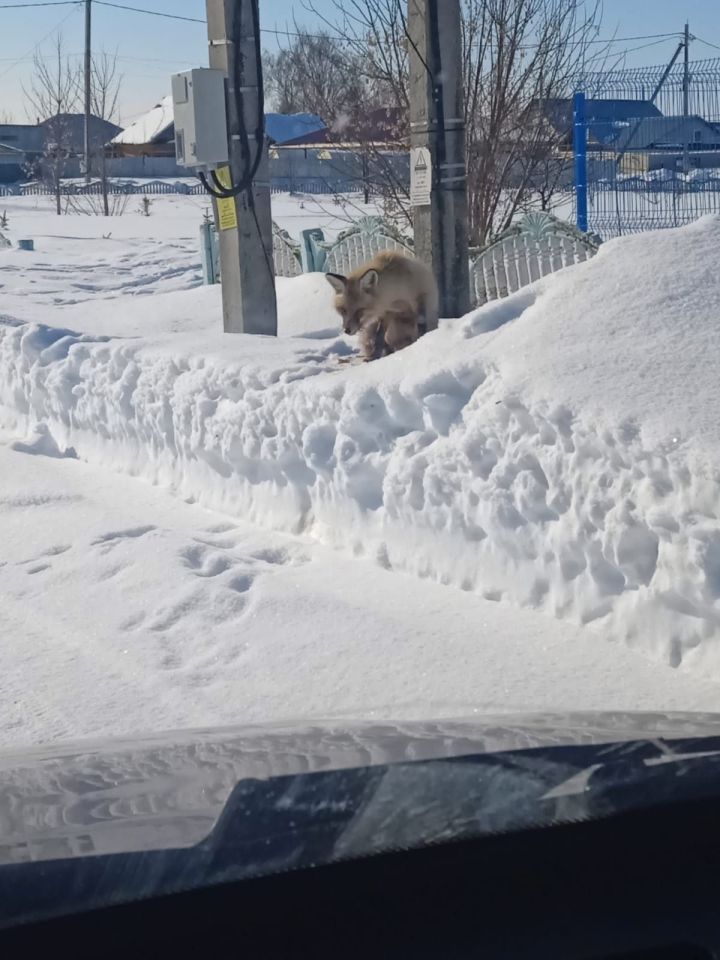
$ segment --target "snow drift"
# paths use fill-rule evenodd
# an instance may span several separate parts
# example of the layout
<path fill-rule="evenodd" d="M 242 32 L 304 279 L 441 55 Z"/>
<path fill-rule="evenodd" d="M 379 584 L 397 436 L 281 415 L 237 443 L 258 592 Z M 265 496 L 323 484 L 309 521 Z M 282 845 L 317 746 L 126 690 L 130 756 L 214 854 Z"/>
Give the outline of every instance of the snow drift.
<path fill-rule="evenodd" d="M 145 310 L 148 335 L 124 337 L 119 301 L 114 337 L 87 315 L 81 332 L 9 322 L 0 325 L 0 421 L 30 443 L 35 433 L 52 446 L 171 487 L 181 495 L 265 525 L 302 532 L 390 567 L 585 623 L 601 620 L 610 634 L 671 663 L 698 666 L 720 679 L 720 422 L 717 399 L 720 280 L 716 265 L 720 218 L 708 218 L 691 227 L 612 241 L 592 261 L 563 271 L 507 299 L 450 322 L 401 354 L 362 367 L 337 364 L 349 345 L 328 331 L 334 324 L 324 283 L 312 276 L 286 282 L 282 298 L 284 332 L 300 336 L 269 340 L 208 333 L 206 310 L 215 290 L 157 296 L 132 304 L 134 333 Z M 202 334 L 165 332 L 190 327 L 152 319 L 181 309 L 195 311 Z"/>

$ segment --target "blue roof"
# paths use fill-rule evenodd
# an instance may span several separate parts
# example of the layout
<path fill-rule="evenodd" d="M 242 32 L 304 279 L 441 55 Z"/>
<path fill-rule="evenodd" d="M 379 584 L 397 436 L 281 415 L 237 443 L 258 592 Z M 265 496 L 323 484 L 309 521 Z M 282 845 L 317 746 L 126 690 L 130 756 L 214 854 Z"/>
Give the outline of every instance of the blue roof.
<path fill-rule="evenodd" d="M 289 114 L 265 113 L 265 131 L 267 136 L 277 144 L 281 144 L 310 134 L 325 128 L 325 123 L 319 116 L 311 114 Z"/>
<path fill-rule="evenodd" d="M 599 143 L 609 144 L 616 140 L 620 132 L 635 121 L 643 119 L 662 117 L 661 110 L 648 100 L 628 99 L 604 99 L 588 98 L 585 102 L 585 114 L 591 139 Z M 558 130 L 569 133 L 572 129 L 572 119 L 573 107 L 571 99 L 553 99 L 544 102 L 544 112 Z"/>

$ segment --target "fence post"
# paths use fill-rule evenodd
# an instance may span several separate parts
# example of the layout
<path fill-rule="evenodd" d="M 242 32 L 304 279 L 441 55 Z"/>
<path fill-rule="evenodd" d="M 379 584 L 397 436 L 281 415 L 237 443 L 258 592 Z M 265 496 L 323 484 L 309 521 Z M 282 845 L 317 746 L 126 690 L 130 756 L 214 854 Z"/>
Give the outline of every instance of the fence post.
<path fill-rule="evenodd" d="M 213 222 L 205 222 L 200 225 L 201 249 L 201 258 L 203 273 L 203 280 L 204 284 L 214 284 L 220 281 L 218 265 L 218 252 L 216 248 L 217 241 L 215 228 Z"/>
<path fill-rule="evenodd" d="M 301 261 L 303 272 L 310 272 L 321 271 L 326 257 L 326 251 L 324 251 L 317 245 L 324 240 L 324 235 L 322 230 L 318 228 L 312 228 L 301 231 Z"/>
<path fill-rule="evenodd" d="M 587 233 L 588 227 L 587 174 L 587 131 L 585 111 L 585 94 L 581 92 L 576 92 L 573 99 L 573 138 L 576 208 L 576 224 L 579 230 Z"/>

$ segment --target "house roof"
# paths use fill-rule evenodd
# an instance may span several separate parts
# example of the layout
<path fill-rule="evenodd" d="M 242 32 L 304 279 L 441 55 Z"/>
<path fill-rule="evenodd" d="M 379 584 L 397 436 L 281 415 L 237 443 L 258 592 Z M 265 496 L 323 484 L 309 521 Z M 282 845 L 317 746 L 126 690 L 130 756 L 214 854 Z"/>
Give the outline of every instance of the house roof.
<path fill-rule="evenodd" d="M 0 156 L 15 158 L 19 161 L 25 156 L 25 151 L 11 145 L 5 144 L 0 142 Z"/>
<path fill-rule="evenodd" d="M 303 138 L 311 137 L 326 129 L 325 123 L 319 116 L 308 113 L 289 114 L 265 113 L 265 131 L 270 140 L 280 145 Z"/>
<path fill-rule="evenodd" d="M 111 144 L 145 144 L 163 142 L 174 139 L 173 103 L 172 96 L 168 95 L 164 98 L 149 111 L 138 118 L 125 129 L 112 139 Z"/>
<path fill-rule="evenodd" d="M 114 144 L 137 145 L 170 142 L 174 137 L 174 120 L 172 96 L 166 96 L 157 105 L 137 119 L 111 141 Z M 265 116 L 265 128 L 267 136 L 275 143 L 282 144 L 290 140 L 311 135 L 324 128 L 325 124 L 320 117 L 312 114 L 295 114 L 287 115 L 268 112 Z"/>
<path fill-rule="evenodd" d="M 614 147 L 624 150 L 637 150 L 678 148 L 694 142 L 695 131 L 700 130 L 707 136 L 702 142 L 706 145 L 720 145 L 720 130 L 700 116 L 681 117 L 683 116 L 668 117 L 662 116 L 654 118 L 647 118 L 627 123 L 616 131 L 616 137 L 612 142 Z"/>
<path fill-rule="evenodd" d="M 585 112 L 590 139 L 596 143 L 607 144 L 614 143 L 619 132 L 626 129 L 629 122 L 645 118 L 662 118 L 661 111 L 650 101 L 639 99 L 598 99 L 590 98 L 585 101 Z M 571 135 L 573 123 L 573 103 L 570 98 L 545 100 L 542 107 L 544 114 L 559 133 Z"/>

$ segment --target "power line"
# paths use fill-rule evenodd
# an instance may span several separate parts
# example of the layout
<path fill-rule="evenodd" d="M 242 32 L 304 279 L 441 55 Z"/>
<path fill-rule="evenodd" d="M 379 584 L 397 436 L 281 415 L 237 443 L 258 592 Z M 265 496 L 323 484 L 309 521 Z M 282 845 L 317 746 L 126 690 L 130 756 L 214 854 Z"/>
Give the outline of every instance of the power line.
<path fill-rule="evenodd" d="M 19 63 L 22 62 L 32 55 L 38 48 L 42 44 L 54 33 L 79 9 L 82 4 L 82 0 L 73 0 L 72 4 L 73 8 L 59 21 L 39 40 L 25 53 L 7 67 L 4 71 L 0 72 L 0 79 L 8 73 Z"/>
<path fill-rule="evenodd" d="M 695 35 L 693 39 L 705 45 L 714 49 L 720 50 L 720 45 L 707 41 Z"/>
<path fill-rule="evenodd" d="M 308 39 L 319 39 L 317 40 L 328 39 L 343 42 L 359 44 L 365 42 L 357 38 L 338 35 L 326 34 L 314 34 L 302 31 L 294 31 L 282 30 L 275 28 L 261 28 L 260 32 L 279 36 Z"/>
<path fill-rule="evenodd" d="M 666 42 L 669 38 L 658 40 L 645 44 L 627 49 L 617 54 L 618 57 L 624 56 L 628 54 L 660 45 Z"/>
<path fill-rule="evenodd" d="M 96 5 L 146 15 L 192 23 L 206 24 L 206 19 L 192 17 L 112 2 L 112 0 L 92 0 Z M 314 39 L 329 39 L 342 42 L 361 43 L 361 39 L 325 33 L 320 34 L 303 31 L 282 30 L 277 28 L 261 28 L 260 32 L 277 36 Z M 681 36 L 677 31 L 670 33 L 642 35 L 622 37 L 587 39 L 586 44 L 603 45 L 650 40 L 662 40 Z M 74 4 L 78 0 L 34 0 L 28 3 L 0 4 L 0 9 L 70 5 Z M 522 49 L 535 49 L 542 44 L 522 45 Z M 717 45 L 700 40 L 708 45 L 714 47 Z M 481 41 L 478 45 L 484 45 Z"/>
<path fill-rule="evenodd" d="M 677 32 L 672 33 L 599 39 L 590 39 L 578 41 L 579 46 L 583 44 L 588 45 L 590 44 L 607 46 L 611 44 L 649 40 L 660 42 L 672 38 L 678 38 L 682 35 Z M 523 50 L 529 50 L 545 48 L 548 43 L 537 43 L 533 44 L 519 44 L 516 49 Z M 491 48 L 495 46 L 491 40 L 480 40 L 471 45 L 476 48 L 482 47 Z M 647 46 L 655 45 L 654 43 Z"/>
<path fill-rule="evenodd" d="M 78 0 L 37 0 L 37 2 L 21 3 L 0 4 L 0 9 L 17 9 L 74 5 Z"/>
<path fill-rule="evenodd" d="M 146 9 L 112 2 L 109 0 L 92 0 L 96 4 L 102 6 L 164 18 L 188 22 L 205 24 L 207 20 L 174 14 Z"/>

